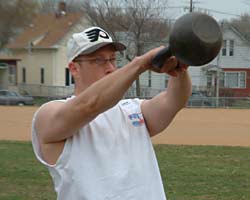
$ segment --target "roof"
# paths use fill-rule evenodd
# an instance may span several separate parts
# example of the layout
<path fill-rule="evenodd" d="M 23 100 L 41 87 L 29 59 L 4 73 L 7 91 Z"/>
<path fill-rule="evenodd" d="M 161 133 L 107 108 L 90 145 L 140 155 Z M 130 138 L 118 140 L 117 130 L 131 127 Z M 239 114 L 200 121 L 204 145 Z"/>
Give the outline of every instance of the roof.
<path fill-rule="evenodd" d="M 223 71 L 223 69 L 217 65 L 210 64 L 208 65 L 201 68 L 201 69 L 205 71 Z"/>
<path fill-rule="evenodd" d="M 241 38 L 241 40 L 242 40 L 248 44 L 249 46 L 250 44 L 249 36 L 247 34 L 243 34 L 238 28 L 233 25 L 229 23 L 223 23 L 223 28 L 227 28 L 232 30 L 236 35 L 239 35 L 237 36 Z"/>
<path fill-rule="evenodd" d="M 12 56 L 6 55 L 1 55 L 0 53 L 0 61 L 19 61 L 22 59 L 18 58 Z"/>
<path fill-rule="evenodd" d="M 46 14 L 38 14 L 30 26 L 24 29 L 24 31 L 14 39 L 14 41 L 8 44 L 7 48 L 13 49 L 22 48 L 26 48 L 30 46 L 32 46 L 32 48 L 50 48 L 58 42 L 70 29 L 73 25 L 79 21 L 83 14 L 79 13 L 68 13 L 65 15 L 60 17 L 56 17 L 55 13 L 48 13 Z"/>

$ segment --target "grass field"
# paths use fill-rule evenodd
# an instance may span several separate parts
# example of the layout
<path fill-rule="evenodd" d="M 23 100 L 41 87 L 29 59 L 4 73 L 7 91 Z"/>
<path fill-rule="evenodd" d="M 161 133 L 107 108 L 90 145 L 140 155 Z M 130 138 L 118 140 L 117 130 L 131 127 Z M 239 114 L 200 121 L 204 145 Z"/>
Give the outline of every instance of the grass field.
<path fill-rule="evenodd" d="M 194 146 L 156 145 L 155 148 L 160 167 L 165 189 L 169 200 L 246 200 L 250 199 L 250 147 L 234 147 L 212 146 Z M 46 169 L 35 159 L 30 142 L 14 142 L 0 141 L 0 200 L 55 200 L 56 196 L 53 190 L 53 185 Z"/>

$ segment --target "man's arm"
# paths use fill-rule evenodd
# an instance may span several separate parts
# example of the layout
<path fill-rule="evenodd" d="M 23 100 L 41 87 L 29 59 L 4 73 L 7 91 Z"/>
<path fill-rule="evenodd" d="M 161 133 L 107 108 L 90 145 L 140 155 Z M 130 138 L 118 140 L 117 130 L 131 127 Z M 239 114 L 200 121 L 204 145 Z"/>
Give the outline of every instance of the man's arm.
<path fill-rule="evenodd" d="M 99 114 L 114 106 L 123 96 L 126 91 L 141 73 L 150 68 L 152 59 L 155 55 L 162 47 L 150 51 L 142 56 L 136 58 L 131 62 L 122 68 L 106 76 L 93 84 L 74 98 L 64 103 L 58 102 L 53 102 L 43 106 L 38 113 L 35 125 L 40 142 L 44 144 L 49 143 L 53 143 L 62 141 L 76 133 L 79 128 L 92 120 Z M 171 61 L 166 64 L 171 68 L 177 64 Z"/>
<path fill-rule="evenodd" d="M 168 85 L 167 90 L 161 93 L 150 100 L 146 100 L 142 103 L 141 110 L 142 108 L 142 113 L 144 117 L 151 137 L 159 133 L 165 129 L 171 122 L 179 110 L 185 107 L 187 101 L 191 93 L 191 81 L 187 71 L 186 70 L 182 71 L 169 72 L 173 75 L 170 79 Z"/>

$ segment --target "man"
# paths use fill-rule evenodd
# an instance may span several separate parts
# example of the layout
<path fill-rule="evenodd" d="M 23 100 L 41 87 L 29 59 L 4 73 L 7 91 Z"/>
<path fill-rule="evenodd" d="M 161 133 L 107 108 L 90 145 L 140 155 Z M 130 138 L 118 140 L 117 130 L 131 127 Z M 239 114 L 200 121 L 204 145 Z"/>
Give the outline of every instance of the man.
<path fill-rule="evenodd" d="M 185 65 L 181 65 L 177 68 L 177 60 L 173 57 L 169 58 L 161 69 L 156 71 L 171 74 L 167 90 L 161 93 L 150 100 L 144 100 L 135 99 L 121 100 L 124 94 L 139 75 L 147 70 L 154 70 L 151 64 L 152 59 L 162 47 L 154 49 L 141 56 L 137 57 L 132 61 L 120 69 L 116 69 L 114 52 L 124 50 L 125 46 L 121 43 L 113 42 L 110 36 L 105 31 L 98 27 L 92 27 L 82 32 L 74 34 L 68 43 L 68 65 L 75 81 L 75 95 L 66 100 L 54 101 L 45 104 L 34 115 L 32 130 L 32 142 L 36 156 L 43 164 L 47 166 L 54 182 L 56 192 L 59 200 L 161 200 L 166 199 L 158 166 L 150 138 L 165 129 L 170 123 L 178 111 L 184 107 L 191 92 L 191 83 Z"/>

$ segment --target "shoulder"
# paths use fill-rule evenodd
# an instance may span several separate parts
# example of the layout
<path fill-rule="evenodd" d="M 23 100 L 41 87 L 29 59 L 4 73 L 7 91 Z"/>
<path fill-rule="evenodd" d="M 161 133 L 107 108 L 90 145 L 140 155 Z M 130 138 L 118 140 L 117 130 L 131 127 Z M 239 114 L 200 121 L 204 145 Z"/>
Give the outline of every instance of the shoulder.
<path fill-rule="evenodd" d="M 143 100 L 136 98 L 134 99 L 126 99 L 119 102 L 119 105 L 121 109 L 128 117 L 130 119 L 135 117 L 136 118 L 141 118 L 142 116 L 141 104 L 142 104 L 144 100 Z"/>
<path fill-rule="evenodd" d="M 52 110 L 55 110 L 66 102 L 62 101 L 51 101 L 49 102 L 48 102 L 44 104 L 37 110 L 36 115 L 41 115 L 43 113 L 50 113 L 54 111 Z"/>
<path fill-rule="evenodd" d="M 56 100 L 50 101 L 46 103 L 45 102 L 42 106 L 38 107 L 40 108 L 36 111 L 35 116 L 39 115 L 48 114 L 54 113 L 52 112 L 54 111 L 61 107 L 65 103 L 73 98 L 74 97 L 69 97 L 71 98 Z"/>
<path fill-rule="evenodd" d="M 62 107 L 67 101 L 68 100 L 55 100 L 45 103 L 38 108 L 33 117 L 33 123 L 38 124 L 44 124 L 46 121 L 46 123 L 50 120 L 52 116 L 55 116 Z"/>
<path fill-rule="evenodd" d="M 118 104 L 122 109 L 128 109 L 137 108 L 141 106 L 141 103 L 145 100 L 143 100 L 136 98 L 134 99 L 125 99 L 121 100 Z"/>

